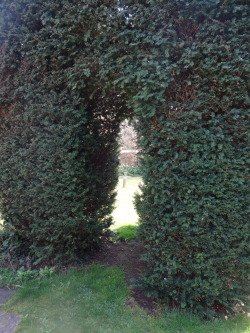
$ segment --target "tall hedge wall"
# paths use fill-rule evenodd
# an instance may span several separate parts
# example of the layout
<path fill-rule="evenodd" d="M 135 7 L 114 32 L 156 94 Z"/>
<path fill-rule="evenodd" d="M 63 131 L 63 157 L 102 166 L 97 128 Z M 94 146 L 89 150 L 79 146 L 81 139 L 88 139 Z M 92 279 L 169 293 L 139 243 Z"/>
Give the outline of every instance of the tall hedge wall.
<path fill-rule="evenodd" d="M 39 1 L 21 0 L 9 5 L 7 0 L 2 3 L 7 10 L 4 15 L 4 32 L 1 36 L 1 51 L 3 55 L 1 67 L 1 108 L 4 120 L 1 124 L 1 202 L 7 225 L 20 238 L 29 243 L 30 249 L 47 249 L 61 254 L 66 243 L 66 249 L 85 247 L 98 239 L 102 229 L 110 224 L 104 217 L 111 209 L 113 183 L 110 176 L 116 165 L 115 142 L 119 121 L 130 113 L 130 107 L 137 120 L 137 130 L 143 158 L 142 164 L 144 183 L 141 196 L 136 199 L 141 222 L 142 235 L 147 251 L 148 270 L 145 281 L 152 293 L 170 304 L 192 309 L 207 316 L 213 316 L 216 309 L 232 312 L 246 309 L 249 266 L 249 232 L 247 200 L 247 164 L 249 89 L 248 35 L 249 27 L 249 6 L 247 0 L 175 1 L 152 0 L 88 1 Z M 97 189 L 102 182 L 106 186 L 102 192 Z M 112 156 L 112 162 L 110 166 L 105 158 Z"/>
<path fill-rule="evenodd" d="M 249 302 L 247 297 L 249 265 L 249 227 L 247 197 L 249 193 L 247 187 L 248 178 L 246 165 L 248 161 L 247 148 L 249 141 L 249 121 L 248 117 L 249 103 L 249 66 L 248 55 L 249 7 L 246 1 L 237 0 L 221 1 L 150 1 L 121 1 L 119 15 L 112 14 L 106 29 L 106 34 L 98 44 L 100 48 L 105 48 L 106 75 L 111 77 L 116 87 L 128 94 L 128 104 L 133 107 L 138 123 L 137 130 L 142 153 L 143 182 L 142 193 L 137 199 L 137 208 L 140 216 L 142 235 L 147 251 L 148 271 L 145 281 L 152 294 L 170 304 L 192 309 L 207 316 L 214 316 L 215 310 L 233 312 L 246 307 Z"/>
<path fill-rule="evenodd" d="M 0 86 L 1 90 L 0 105 L 1 109 L 0 138 L 0 196 L 1 212 L 7 234 L 4 246 L 6 252 L 29 255 L 35 258 L 59 258 L 64 260 L 75 257 L 99 242 L 101 236 L 111 224 L 111 213 L 114 200 L 114 190 L 117 179 L 117 138 L 120 122 L 126 110 L 121 95 L 118 99 L 111 90 L 103 96 L 96 75 L 97 68 L 95 57 L 89 50 L 89 39 L 98 33 L 94 12 L 95 8 L 84 6 L 80 7 L 68 1 L 25 1 L 1 1 L 1 71 Z"/>

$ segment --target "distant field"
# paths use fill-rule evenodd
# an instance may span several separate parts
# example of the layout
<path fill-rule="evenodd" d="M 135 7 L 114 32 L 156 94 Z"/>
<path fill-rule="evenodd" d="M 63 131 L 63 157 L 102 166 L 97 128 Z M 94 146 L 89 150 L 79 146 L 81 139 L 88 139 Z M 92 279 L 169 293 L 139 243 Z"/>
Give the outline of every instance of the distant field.
<path fill-rule="evenodd" d="M 133 203 L 135 193 L 139 191 L 139 185 L 142 181 L 141 177 L 131 177 L 126 179 L 125 187 L 123 187 L 123 180 L 120 176 L 119 182 L 117 188 L 117 196 L 116 207 L 113 213 L 113 217 L 115 222 L 111 229 L 114 229 L 123 225 L 131 224 L 133 225 L 137 224 L 138 220 L 138 216 L 135 210 Z"/>

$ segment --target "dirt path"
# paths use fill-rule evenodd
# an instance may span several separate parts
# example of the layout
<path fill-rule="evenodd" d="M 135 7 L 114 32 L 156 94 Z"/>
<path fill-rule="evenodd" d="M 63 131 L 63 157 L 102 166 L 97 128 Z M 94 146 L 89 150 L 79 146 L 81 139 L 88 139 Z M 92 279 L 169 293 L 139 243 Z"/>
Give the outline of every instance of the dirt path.
<path fill-rule="evenodd" d="M 15 329 L 19 323 L 21 318 L 18 315 L 14 314 L 9 314 L 1 312 L 0 313 L 0 333 L 13 333 Z M 11 296 L 13 294 L 13 290 L 12 290 L 5 288 L 0 288 L 0 309 L 2 305 L 7 302 L 7 301 Z"/>

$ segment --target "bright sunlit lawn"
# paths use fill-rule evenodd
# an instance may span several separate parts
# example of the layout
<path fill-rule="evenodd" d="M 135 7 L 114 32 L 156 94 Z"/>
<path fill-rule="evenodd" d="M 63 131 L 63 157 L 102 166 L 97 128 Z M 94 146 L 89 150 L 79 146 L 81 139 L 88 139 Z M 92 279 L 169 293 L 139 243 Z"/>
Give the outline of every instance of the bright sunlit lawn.
<path fill-rule="evenodd" d="M 130 177 L 125 180 L 125 187 L 124 184 L 124 180 L 120 176 L 119 181 L 117 188 L 117 194 L 116 207 L 113 213 L 114 225 L 112 225 L 111 229 L 115 229 L 121 226 L 130 224 L 135 225 L 138 221 L 138 216 L 134 207 L 133 200 L 134 202 L 134 196 L 136 192 L 139 192 L 139 185 L 143 180 L 139 177 Z"/>

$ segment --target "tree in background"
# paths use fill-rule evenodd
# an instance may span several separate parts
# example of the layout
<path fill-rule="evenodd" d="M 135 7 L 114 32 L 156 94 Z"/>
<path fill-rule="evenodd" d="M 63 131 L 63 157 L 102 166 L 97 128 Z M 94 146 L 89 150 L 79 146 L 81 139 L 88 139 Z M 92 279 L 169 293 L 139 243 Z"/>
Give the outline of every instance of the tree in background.
<path fill-rule="evenodd" d="M 133 125 L 128 122 L 130 121 L 126 120 L 121 124 L 120 131 L 120 133 L 121 149 L 126 150 L 137 150 L 137 141 L 136 132 Z"/>

